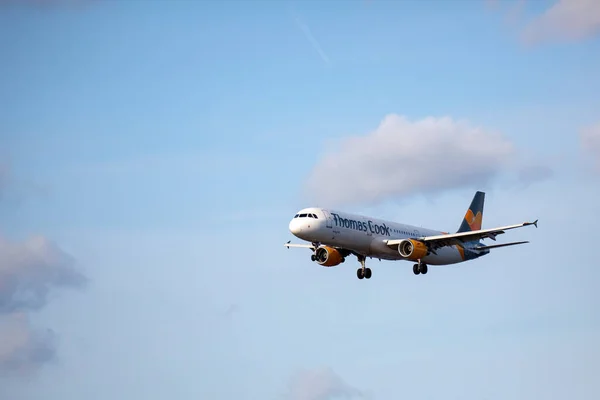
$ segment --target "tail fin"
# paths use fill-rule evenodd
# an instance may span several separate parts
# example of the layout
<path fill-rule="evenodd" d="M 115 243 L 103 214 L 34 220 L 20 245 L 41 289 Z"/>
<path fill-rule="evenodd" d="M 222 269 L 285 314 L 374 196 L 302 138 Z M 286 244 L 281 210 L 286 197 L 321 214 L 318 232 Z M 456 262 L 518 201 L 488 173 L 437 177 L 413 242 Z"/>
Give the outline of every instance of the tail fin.
<path fill-rule="evenodd" d="M 474 196 L 471 203 L 457 232 L 458 233 L 471 231 L 480 230 L 482 226 L 483 208 L 484 208 L 485 192 L 477 191 Z"/>

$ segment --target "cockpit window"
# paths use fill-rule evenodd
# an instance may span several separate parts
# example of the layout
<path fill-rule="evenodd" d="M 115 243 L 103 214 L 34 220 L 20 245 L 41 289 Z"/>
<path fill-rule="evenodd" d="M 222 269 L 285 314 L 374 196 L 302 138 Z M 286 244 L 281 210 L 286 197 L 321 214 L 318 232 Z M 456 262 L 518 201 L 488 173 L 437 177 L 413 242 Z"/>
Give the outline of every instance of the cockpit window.
<path fill-rule="evenodd" d="M 293 217 L 296 218 L 311 218 L 318 219 L 317 215 L 313 213 L 305 213 L 301 214 L 297 214 Z"/>

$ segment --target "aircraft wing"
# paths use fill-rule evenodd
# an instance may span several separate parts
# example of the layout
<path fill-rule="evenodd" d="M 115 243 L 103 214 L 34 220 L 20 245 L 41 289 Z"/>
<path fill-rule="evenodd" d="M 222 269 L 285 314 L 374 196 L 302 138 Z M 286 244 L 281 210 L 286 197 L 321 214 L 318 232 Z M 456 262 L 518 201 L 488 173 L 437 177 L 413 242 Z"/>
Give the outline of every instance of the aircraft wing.
<path fill-rule="evenodd" d="M 497 235 L 505 233 L 505 231 L 531 225 L 535 225 L 537 229 L 538 219 L 533 222 L 526 222 L 519 224 L 487 229 L 449 234 L 438 235 L 434 236 L 425 236 L 414 239 L 426 244 L 434 251 L 439 248 L 447 246 L 457 245 L 461 245 L 467 242 L 477 241 L 488 238 L 495 240 Z M 391 247 L 397 246 L 403 239 L 397 239 L 393 240 L 389 240 L 385 243 Z"/>

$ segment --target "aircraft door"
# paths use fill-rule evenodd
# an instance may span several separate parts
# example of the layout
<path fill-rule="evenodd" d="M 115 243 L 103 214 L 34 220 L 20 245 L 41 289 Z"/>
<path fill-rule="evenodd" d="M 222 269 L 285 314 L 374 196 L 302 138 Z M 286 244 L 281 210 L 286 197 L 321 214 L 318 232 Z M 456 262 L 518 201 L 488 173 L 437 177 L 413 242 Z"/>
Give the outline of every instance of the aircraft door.
<path fill-rule="evenodd" d="M 326 223 L 326 227 L 328 228 L 332 228 L 332 217 L 330 213 L 324 210 L 323 209 L 324 216 L 325 214 Z"/>

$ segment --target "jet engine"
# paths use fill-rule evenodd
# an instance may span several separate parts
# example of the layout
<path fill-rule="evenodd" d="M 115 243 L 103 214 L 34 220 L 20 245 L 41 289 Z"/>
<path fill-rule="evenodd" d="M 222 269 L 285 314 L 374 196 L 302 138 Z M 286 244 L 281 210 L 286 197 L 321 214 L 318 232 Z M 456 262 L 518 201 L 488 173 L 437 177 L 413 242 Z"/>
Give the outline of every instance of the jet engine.
<path fill-rule="evenodd" d="M 401 256 L 412 261 L 415 261 L 423 258 L 428 254 L 428 250 L 426 245 L 422 242 L 411 239 L 405 239 L 398 244 L 398 250 Z"/>
<path fill-rule="evenodd" d="M 344 262 L 344 258 L 342 254 L 337 249 L 327 246 L 321 246 L 316 249 L 315 254 L 315 261 L 319 264 L 325 267 L 330 267 L 335 266 L 343 262 Z"/>

